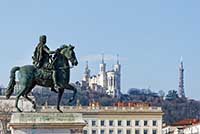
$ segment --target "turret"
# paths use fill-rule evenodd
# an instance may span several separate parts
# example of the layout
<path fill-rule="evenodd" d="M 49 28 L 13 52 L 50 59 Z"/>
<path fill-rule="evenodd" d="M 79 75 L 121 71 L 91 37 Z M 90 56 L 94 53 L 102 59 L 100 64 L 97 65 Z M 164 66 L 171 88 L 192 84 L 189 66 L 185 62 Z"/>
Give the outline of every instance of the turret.
<path fill-rule="evenodd" d="M 119 55 L 117 55 L 117 62 L 114 66 L 114 71 L 119 74 L 121 73 L 121 66 L 119 62 Z"/>
<path fill-rule="evenodd" d="M 117 55 L 117 62 L 114 66 L 115 78 L 115 83 L 116 97 L 120 97 L 119 96 L 121 92 L 120 93 L 121 87 L 121 66 L 119 60 L 119 55 Z"/>
<path fill-rule="evenodd" d="M 100 73 L 105 73 L 106 71 L 106 64 L 104 62 L 104 54 L 102 54 L 102 60 L 100 66 Z"/>
<path fill-rule="evenodd" d="M 89 81 L 90 75 L 90 70 L 88 66 L 88 61 L 86 61 L 86 64 L 84 74 L 83 80 L 87 82 Z"/>
<path fill-rule="evenodd" d="M 104 54 L 102 54 L 102 60 L 100 64 L 100 68 L 99 77 L 99 85 L 100 85 L 104 88 L 108 87 L 107 86 L 107 80 L 106 69 L 106 65 L 104 61 Z"/>

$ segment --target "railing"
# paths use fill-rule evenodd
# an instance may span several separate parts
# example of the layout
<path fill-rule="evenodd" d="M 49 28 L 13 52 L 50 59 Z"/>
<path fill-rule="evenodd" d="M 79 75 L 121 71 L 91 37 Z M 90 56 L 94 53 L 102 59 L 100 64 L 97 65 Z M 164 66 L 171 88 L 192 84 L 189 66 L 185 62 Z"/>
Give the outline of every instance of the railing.
<path fill-rule="evenodd" d="M 61 106 L 61 108 L 63 111 L 74 112 L 108 112 L 112 111 L 123 112 L 162 112 L 162 111 L 161 107 L 123 107 L 107 106 L 101 106 L 97 107 L 89 106 Z M 42 106 L 41 109 L 41 111 L 52 111 L 56 110 L 56 106 Z"/>

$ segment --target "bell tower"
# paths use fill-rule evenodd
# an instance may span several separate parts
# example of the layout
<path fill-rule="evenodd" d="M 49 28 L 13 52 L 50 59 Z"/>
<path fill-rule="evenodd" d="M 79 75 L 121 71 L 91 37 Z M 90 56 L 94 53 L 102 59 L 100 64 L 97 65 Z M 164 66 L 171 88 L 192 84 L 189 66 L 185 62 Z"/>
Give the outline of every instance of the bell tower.
<path fill-rule="evenodd" d="M 117 62 L 114 66 L 115 78 L 115 85 L 116 95 L 114 96 L 119 96 L 121 91 L 120 92 L 121 88 L 121 66 L 119 60 L 119 56 L 117 53 Z"/>
<path fill-rule="evenodd" d="M 102 60 L 99 66 L 100 67 L 99 78 L 99 83 L 103 88 L 107 88 L 107 78 L 106 69 L 106 65 L 104 61 L 104 54 L 102 54 Z"/>
<path fill-rule="evenodd" d="M 84 74 L 83 80 L 86 81 L 87 84 L 89 82 L 90 74 L 90 70 L 88 65 L 88 61 L 86 61 L 86 64 Z"/>

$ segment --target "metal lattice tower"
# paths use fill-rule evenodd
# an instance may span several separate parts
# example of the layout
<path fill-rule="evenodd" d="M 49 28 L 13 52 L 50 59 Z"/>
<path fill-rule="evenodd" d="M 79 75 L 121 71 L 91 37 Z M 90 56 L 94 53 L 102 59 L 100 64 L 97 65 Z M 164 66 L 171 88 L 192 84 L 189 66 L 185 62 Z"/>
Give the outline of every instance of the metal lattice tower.
<path fill-rule="evenodd" d="M 179 67 L 179 88 L 178 86 L 179 90 L 178 89 L 179 92 L 179 97 L 181 98 L 185 98 L 184 85 L 184 70 L 182 56 L 181 59 Z"/>

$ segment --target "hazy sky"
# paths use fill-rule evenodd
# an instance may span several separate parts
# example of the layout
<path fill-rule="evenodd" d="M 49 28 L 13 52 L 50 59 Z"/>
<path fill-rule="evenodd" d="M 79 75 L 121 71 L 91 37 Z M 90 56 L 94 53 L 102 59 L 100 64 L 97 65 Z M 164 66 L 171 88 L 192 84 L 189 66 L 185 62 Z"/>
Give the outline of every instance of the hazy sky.
<path fill-rule="evenodd" d="M 149 88 L 156 91 L 161 90 L 167 91 L 171 89 L 177 90 L 178 86 L 178 67 L 181 55 L 183 57 L 185 70 L 185 88 L 186 96 L 200 100 L 200 37 L 200 15 L 199 0 L 123 0 L 102 0 L 98 1 L 90 0 L 60 0 L 56 1 L 44 0 L 18 0 L 14 1 L 8 0 L 1 0 L 0 3 L 0 64 L 0 83 L 7 87 L 10 69 L 16 65 L 31 64 L 32 60 L 31 57 L 38 40 L 39 35 L 46 34 L 48 38 L 48 46 L 53 50 L 65 43 L 70 43 L 76 46 L 75 50 L 80 64 L 72 70 L 72 82 L 82 79 L 86 59 L 89 59 L 89 65 L 93 73 L 97 73 L 99 69 L 100 56 L 103 52 L 106 58 L 107 68 L 111 69 L 113 65 L 116 61 L 114 55 L 119 54 L 121 58 L 122 70 L 122 91 L 125 92 L 131 87 L 142 88 Z"/>

